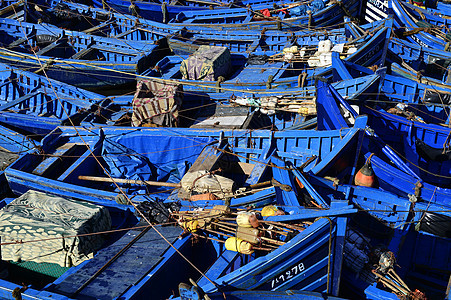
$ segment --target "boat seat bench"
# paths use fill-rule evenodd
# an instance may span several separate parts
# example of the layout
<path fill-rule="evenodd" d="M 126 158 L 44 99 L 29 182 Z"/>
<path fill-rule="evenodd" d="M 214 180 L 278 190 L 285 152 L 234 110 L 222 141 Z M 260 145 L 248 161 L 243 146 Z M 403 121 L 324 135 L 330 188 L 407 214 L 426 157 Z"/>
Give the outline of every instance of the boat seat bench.
<path fill-rule="evenodd" d="M 36 96 L 40 94 L 45 94 L 45 91 L 41 89 L 39 89 L 31 93 L 25 95 L 15 100 L 7 102 L 6 104 L 0 106 L 0 111 L 4 111 L 11 108 L 24 101 L 31 98 Z"/>
<path fill-rule="evenodd" d="M 99 30 L 110 26 L 115 24 L 116 20 L 109 20 L 109 21 L 102 23 L 96 26 L 83 31 L 83 33 L 87 33 L 90 34 L 94 33 Z"/>
<path fill-rule="evenodd" d="M 61 38 L 53 42 L 45 47 L 41 49 L 37 52 L 36 51 L 36 55 L 44 55 L 50 51 L 56 48 L 61 46 L 66 40 L 67 39 Z"/>
<path fill-rule="evenodd" d="M 48 173 L 52 170 L 56 168 L 60 167 L 61 160 L 61 156 L 69 156 L 75 151 L 77 146 L 82 146 L 81 144 L 73 143 L 67 143 L 60 147 L 56 149 L 56 150 L 52 155 L 52 156 L 45 158 L 32 172 L 32 174 L 43 176 Z"/>
<path fill-rule="evenodd" d="M 97 162 L 93 162 L 92 164 L 86 165 L 85 162 L 89 159 L 93 159 L 91 152 L 89 149 L 85 149 L 87 150 L 68 168 L 64 172 L 64 173 L 59 176 L 57 180 L 60 181 L 69 181 L 72 183 L 76 182 L 75 179 L 71 180 L 67 180 L 70 175 L 74 173 L 74 171 L 80 168 L 82 168 L 84 172 L 89 172 L 89 170 L 87 170 L 92 168 L 92 166 L 97 166 Z M 94 155 L 96 151 L 93 149 Z"/>
<path fill-rule="evenodd" d="M 79 51 L 69 58 L 72 59 L 82 59 L 90 53 L 96 50 L 92 48 L 86 48 Z"/>
<path fill-rule="evenodd" d="M 27 42 L 28 41 L 33 39 L 36 35 L 34 34 L 23 38 L 18 39 L 8 45 L 7 48 L 12 48 L 20 45 Z"/>
<path fill-rule="evenodd" d="M 94 44 L 90 46 L 91 48 L 102 51 L 111 53 L 115 53 L 127 56 L 138 56 L 136 55 L 139 53 L 135 52 L 136 53 L 130 52 L 130 49 L 120 48 L 112 46 L 103 46 Z"/>

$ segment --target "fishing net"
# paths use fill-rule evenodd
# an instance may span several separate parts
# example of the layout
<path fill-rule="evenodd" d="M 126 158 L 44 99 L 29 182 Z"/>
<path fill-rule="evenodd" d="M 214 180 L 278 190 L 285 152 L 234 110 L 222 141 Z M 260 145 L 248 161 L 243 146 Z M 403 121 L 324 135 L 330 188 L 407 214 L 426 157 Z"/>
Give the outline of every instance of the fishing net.
<path fill-rule="evenodd" d="M 101 247 L 104 240 L 102 235 L 83 235 L 108 230 L 111 226 L 111 219 L 107 209 L 90 203 L 62 198 L 35 191 L 29 191 L 20 197 L 14 200 L 0 211 L 0 232 L 2 243 L 12 242 L 12 244 L 4 244 L 1 248 L 2 259 L 16 262 L 25 261 L 32 261 L 38 263 L 53 263 L 65 267 L 75 266 L 92 257 L 92 253 Z M 13 243 L 17 241 L 35 241 L 23 243 Z"/>

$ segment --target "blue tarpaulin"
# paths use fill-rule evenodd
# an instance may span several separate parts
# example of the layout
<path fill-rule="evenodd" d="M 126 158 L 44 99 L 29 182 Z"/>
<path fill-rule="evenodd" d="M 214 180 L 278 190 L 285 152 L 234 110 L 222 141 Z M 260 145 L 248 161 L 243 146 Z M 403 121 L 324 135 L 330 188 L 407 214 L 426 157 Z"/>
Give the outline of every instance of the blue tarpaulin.
<path fill-rule="evenodd" d="M 323 0 L 312 0 L 308 5 L 306 4 L 291 8 L 290 11 L 290 15 L 293 16 L 302 16 L 307 15 L 307 11 L 310 10 L 312 14 L 324 8 L 325 4 Z"/>
<path fill-rule="evenodd" d="M 190 137 L 176 136 L 164 136 L 146 135 L 140 132 L 136 134 L 131 133 L 126 135 L 122 135 L 105 139 L 103 146 L 102 154 L 112 177 L 129 179 L 158 181 L 178 183 L 201 152 L 205 146 L 213 141 L 211 138 Z M 129 189 L 129 192 L 136 192 L 140 188 L 136 186 L 135 191 Z"/>

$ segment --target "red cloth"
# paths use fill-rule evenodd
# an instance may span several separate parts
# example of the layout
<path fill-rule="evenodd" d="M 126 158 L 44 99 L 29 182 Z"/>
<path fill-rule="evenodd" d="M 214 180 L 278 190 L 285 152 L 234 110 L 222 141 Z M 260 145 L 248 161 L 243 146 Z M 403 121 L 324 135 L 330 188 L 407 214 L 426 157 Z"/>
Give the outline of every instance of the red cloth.
<path fill-rule="evenodd" d="M 270 9 L 262 9 L 264 10 L 260 10 L 260 14 L 261 12 L 264 16 L 269 17 L 271 16 L 271 14 L 269 10 Z"/>

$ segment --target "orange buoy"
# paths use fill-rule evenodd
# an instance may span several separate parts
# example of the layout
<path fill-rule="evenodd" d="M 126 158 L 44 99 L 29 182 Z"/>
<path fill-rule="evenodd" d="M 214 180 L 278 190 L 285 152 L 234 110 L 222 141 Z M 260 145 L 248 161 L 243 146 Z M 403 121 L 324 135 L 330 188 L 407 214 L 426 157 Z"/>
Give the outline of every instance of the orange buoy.
<path fill-rule="evenodd" d="M 373 170 L 369 161 L 367 161 L 364 165 L 357 173 L 354 178 L 355 185 L 360 186 L 370 187 L 374 187 L 375 185 L 375 180 L 376 178 Z"/>

